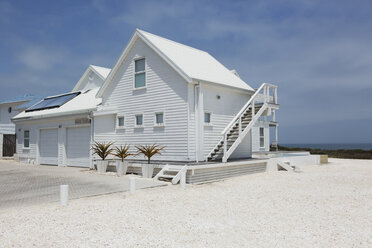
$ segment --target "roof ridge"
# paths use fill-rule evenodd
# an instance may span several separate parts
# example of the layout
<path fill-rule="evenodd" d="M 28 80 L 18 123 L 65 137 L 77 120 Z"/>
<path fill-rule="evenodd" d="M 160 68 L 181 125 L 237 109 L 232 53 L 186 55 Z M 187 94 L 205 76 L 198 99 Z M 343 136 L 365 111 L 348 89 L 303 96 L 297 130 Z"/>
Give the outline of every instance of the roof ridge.
<path fill-rule="evenodd" d="M 197 50 L 197 51 L 209 54 L 209 53 L 203 50 L 196 48 L 183 44 L 179 42 L 174 41 L 167 38 L 165 38 L 161 36 L 156 35 L 143 30 L 137 28 L 137 31 L 145 33 L 159 38 L 176 44 L 179 45 L 192 49 Z"/>
<path fill-rule="evenodd" d="M 90 66 L 95 67 L 97 67 L 105 69 L 111 70 L 111 68 L 109 68 L 101 66 L 90 64 Z"/>

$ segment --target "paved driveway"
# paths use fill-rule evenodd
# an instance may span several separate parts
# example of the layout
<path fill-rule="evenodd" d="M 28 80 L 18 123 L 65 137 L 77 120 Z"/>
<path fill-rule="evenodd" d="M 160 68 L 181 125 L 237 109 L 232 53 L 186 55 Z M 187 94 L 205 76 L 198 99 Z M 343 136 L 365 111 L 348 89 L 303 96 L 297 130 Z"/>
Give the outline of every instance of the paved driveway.
<path fill-rule="evenodd" d="M 69 184 L 69 198 L 71 199 L 103 194 L 125 191 L 129 190 L 129 176 L 119 177 L 112 175 L 101 175 L 91 172 L 86 169 L 80 168 L 49 166 L 38 166 L 22 164 L 11 161 L 0 161 L 0 209 L 19 206 L 32 205 L 47 202 L 54 202 L 59 201 L 59 188 L 61 184 Z M 136 189 L 166 185 L 164 183 L 146 179 L 138 178 L 136 181 Z"/>

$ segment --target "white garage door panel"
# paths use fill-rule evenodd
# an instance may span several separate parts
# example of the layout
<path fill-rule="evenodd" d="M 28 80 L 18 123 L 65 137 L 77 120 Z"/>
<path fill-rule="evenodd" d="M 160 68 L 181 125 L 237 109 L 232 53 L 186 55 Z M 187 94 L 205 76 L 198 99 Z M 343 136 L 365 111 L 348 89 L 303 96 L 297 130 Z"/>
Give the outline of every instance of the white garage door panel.
<path fill-rule="evenodd" d="M 47 129 L 43 130 L 40 130 L 40 139 L 39 143 L 40 157 L 40 164 L 58 165 L 58 129 Z"/>
<path fill-rule="evenodd" d="M 90 151 L 89 152 L 90 146 L 90 127 L 81 127 L 77 128 L 67 128 L 67 146 L 66 144 L 67 166 L 87 167 L 91 166 L 90 165 L 90 161 L 89 157 Z"/>

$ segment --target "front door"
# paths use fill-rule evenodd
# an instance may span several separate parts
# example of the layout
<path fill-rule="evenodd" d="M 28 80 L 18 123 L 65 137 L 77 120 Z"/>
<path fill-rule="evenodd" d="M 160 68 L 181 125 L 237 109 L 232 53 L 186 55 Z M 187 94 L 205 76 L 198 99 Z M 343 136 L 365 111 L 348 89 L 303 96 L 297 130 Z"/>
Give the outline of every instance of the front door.
<path fill-rule="evenodd" d="M 15 134 L 4 134 L 3 137 L 3 156 L 7 156 L 10 157 L 14 155 L 15 152 L 16 154 L 16 138 Z"/>

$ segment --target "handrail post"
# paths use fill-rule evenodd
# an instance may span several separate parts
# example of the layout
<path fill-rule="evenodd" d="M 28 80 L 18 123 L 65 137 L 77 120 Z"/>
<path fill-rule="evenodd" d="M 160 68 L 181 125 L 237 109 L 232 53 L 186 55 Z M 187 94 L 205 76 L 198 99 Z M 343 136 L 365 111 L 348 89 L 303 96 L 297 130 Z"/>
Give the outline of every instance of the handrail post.
<path fill-rule="evenodd" d="M 274 104 L 277 104 L 277 87 L 275 87 L 274 90 Z"/>
<path fill-rule="evenodd" d="M 227 151 L 227 133 L 225 133 L 224 136 L 224 142 L 223 155 L 225 158 Z"/>
<path fill-rule="evenodd" d="M 239 120 L 239 136 L 241 134 L 242 130 L 242 118 L 240 115 Z"/>
<path fill-rule="evenodd" d="M 255 102 L 253 99 L 252 104 L 252 120 L 253 120 L 255 113 Z"/>

